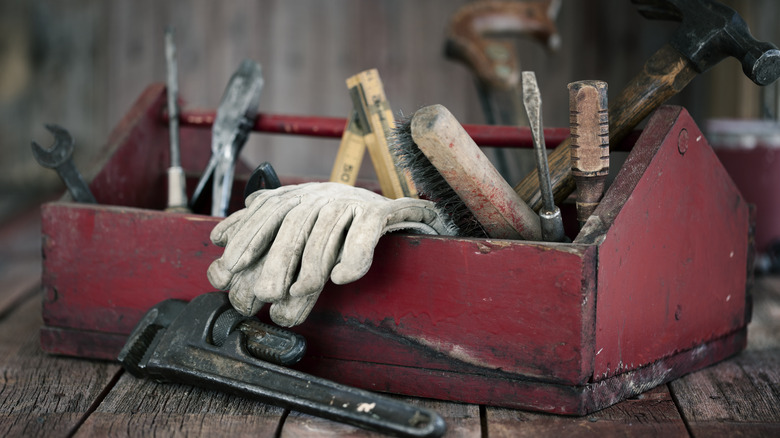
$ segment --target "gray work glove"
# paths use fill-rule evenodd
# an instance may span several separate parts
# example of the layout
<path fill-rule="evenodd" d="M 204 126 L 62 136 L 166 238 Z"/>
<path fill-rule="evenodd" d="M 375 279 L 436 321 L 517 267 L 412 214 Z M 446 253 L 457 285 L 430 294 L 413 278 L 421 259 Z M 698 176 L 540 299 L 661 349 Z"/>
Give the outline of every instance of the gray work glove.
<path fill-rule="evenodd" d="M 282 326 L 292 326 L 304 322 L 329 277 L 335 284 L 344 284 L 360 279 L 369 269 L 377 241 L 385 233 L 401 229 L 424 234 L 455 235 L 454 226 L 436 210 L 430 201 L 406 198 L 392 200 L 367 190 L 337 183 L 308 183 L 255 192 L 245 199 L 247 207 L 231 215 L 216 226 L 211 233 L 211 240 L 217 245 L 225 247 L 223 255 L 212 263 L 208 270 L 208 277 L 213 286 L 222 290 L 229 290 L 230 301 L 238 311 L 246 315 L 253 315 L 267 302 L 273 303 L 270 310 L 272 320 Z"/>

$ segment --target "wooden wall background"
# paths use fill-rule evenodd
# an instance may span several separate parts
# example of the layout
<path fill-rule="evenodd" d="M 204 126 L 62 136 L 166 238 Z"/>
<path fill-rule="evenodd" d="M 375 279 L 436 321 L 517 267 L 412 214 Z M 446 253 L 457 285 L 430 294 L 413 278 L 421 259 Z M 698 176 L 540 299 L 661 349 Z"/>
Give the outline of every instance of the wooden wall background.
<path fill-rule="evenodd" d="M 50 121 L 68 128 L 77 140 L 76 165 L 85 169 L 114 126 L 147 84 L 165 80 L 163 32 L 167 24 L 176 27 L 180 89 L 188 108 L 216 108 L 230 75 L 245 56 L 262 63 L 266 83 L 260 105 L 261 112 L 345 117 L 351 105 L 344 82 L 347 77 L 369 68 L 379 69 L 393 111 L 411 113 L 419 107 L 435 103 L 445 104 L 463 123 L 482 123 L 482 117 L 471 77 L 463 66 L 444 59 L 442 52 L 445 23 L 466 0 L 106 0 L 0 0 L 0 212 L 21 208 L 63 188 L 54 172 L 39 167 L 30 154 L 29 143 L 33 138 L 47 147 L 52 139 L 41 125 Z M 567 82 L 583 79 L 606 79 L 613 96 L 675 29 L 677 24 L 644 20 L 627 0 L 564 1 L 557 20 L 562 39 L 561 51 L 550 55 L 530 40 L 517 42 L 522 69 L 536 71 L 542 90 L 544 119 L 547 126 L 567 126 Z M 701 124 L 709 117 L 760 117 L 762 102 L 774 109 L 774 86 L 763 92 L 744 77 L 736 60 L 727 60 L 694 81 L 673 103 L 685 105 Z M 281 174 L 328 177 L 337 146 L 337 141 L 253 134 L 243 156 L 251 165 L 270 160 Z M 770 0 L 737 0 L 727 2 L 744 15 L 758 39 L 780 42 L 777 28 L 778 6 Z M 371 177 L 370 166 L 364 166 L 363 177 Z"/>

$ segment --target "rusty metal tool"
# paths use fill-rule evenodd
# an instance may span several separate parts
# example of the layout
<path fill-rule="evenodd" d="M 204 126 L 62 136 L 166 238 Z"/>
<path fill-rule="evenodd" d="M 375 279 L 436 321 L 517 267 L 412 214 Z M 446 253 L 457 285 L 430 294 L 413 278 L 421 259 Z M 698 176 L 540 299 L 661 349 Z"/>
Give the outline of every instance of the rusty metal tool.
<path fill-rule="evenodd" d="M 373 393 L 333 382 L 278 365 L 294 363 L 303 354 L 301 337 L 286 330 L 263 325 L 252 318 L 244 317 L 233 309 L 226 294 L 221 291 L 199 295 L 189 303 L 177 300 L 166 300 L 151 308 L 136 326 L 118 358 L 131 374 L 161 382 L 189 384 L 236 394 L 305 413 L 400 437 L 440 437 L 446 429 L 443 419 L 435 412 Z"/>
<path fill-rule="evenodd" d="M 491 125 L 528 126 L 528 121 L 523 109 L 520 79 L 520 67 L 514 43 L 508 38 L 529 37 L 537 41 L 549 51 L 557 50 L 560 45 L 560 39 L 555 22 L 561 4 L 560 0 L 508 1 L 487 0 L 468 3 L 457 10 L 448 23 L 445 47 L 445 57 L 464 63 L 472 71 L 486 123 Z M 508 179 L 513 171 L 507 161 L 513 152 L 496 148 L 496 164 L 501 174 Z"/>
<path fill-rule="evenodd" d="M 173 212 L 189 212 L 186 190 L 186 181 L 180 158 L 179 127 L 179 114 L 177 101 L 178 89 L 176 50 L 174 39 L 174 29 L 169 27 L 165 33 L 165 49 L 167 72 L 166 78 L 167 94 L 167 105 L 169 117 L 170 159 L 170 165 L 167 172 L 168 182 L 168 204 L 166 210 Z"/>
<path fill-rule="evenodd" d="M 697 75 L 706 71 L 727 57 L 735 57 L 741 62 L 743 71 L 755 84 L 764 85 L 772 83 L 780 76 L 780 52 L 774 44 L 758 41 L 751 34 L 745 22 L 733 9 L 713 0 L 632 0 L 645 17 L 653 19 L 667 19 L 681 22 L 670 41 L 649 58 L 642 69 L 609 105 L 609 133 L 611 146 L 617 144 L 647 116 L 662 104 L 681 90 Z M 571 143 L 567 140 L 554 149 L 549 156 L 551 179 L 556 202 L 560 202 L 573 192 L 575 185 L 571 170 L 570 149 Z M 533 171 L 515 187 L 515 191 L 534 209 L 539 209 L 541 205 L 538 177 Z"/>
<path fill-rule="evenodd" d="M 560 210 L 555 204 L 551 187 L 543 129 L 542 114 L 542 100 L 534 72 L 528 71 L 522 73 L 523 100 L 527 113 L 533 138 L 536 161 L 542 197 L 542 207 L 539 212 L 542 240 L 556 242 L 562 242 L 566 239 Z"/>
<path fill-rule="evenodd" d="M 251 60 L 247 59 L 242 62 L 237 70 L 231 77 L 220 104 L 212 130 L 212 155 L 195 189 L 190 204 L 194 205 L 209 179 L 213 176 L 212 216 L 222 217 L 226 215 L 231 192 L 236 162 L 254 124 L 257 114 L 260 95 L 264 83 L 260 65 Z"/>
<path fill-rule="evenodd" d="M 74 148 L 74 143 L 73 138 L 69 132 L 60 126 L 53 124 L 46 124 L 45 126 L 48 131 L 54 135 L 55 141 L 54 145 L 50 149 L 45 149 L 34 141 L 31 142 L 32 152 L 37 162 L 44 167 L 56 170 L 61 179 L 64 183 L 75 201 L 83 203 L 97 203 L 88 186 L 74 165 L 72 159 Z"/>
<path fill-rule="evenodd" d="M 577 219 L 581 226 L 585 223 L 597 206 L 603 194 L 606 181 L 609 171 L 609 132 L 607 98 L 607 83 L 602 81 L 587 80 L 568 83 L 569 97 L 571 150 L 571 165 L 572 173 L 576 186 L 576 203 Z"/>

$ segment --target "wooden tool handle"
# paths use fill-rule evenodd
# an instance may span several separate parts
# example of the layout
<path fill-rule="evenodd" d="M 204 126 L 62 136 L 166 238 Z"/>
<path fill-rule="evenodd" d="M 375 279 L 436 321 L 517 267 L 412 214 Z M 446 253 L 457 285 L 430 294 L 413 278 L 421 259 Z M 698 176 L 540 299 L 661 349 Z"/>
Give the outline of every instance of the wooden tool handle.
<path fill-rule="evenodd" d="M 452 114 L 443 105 L 433 105 L 417 111 L 411 120 L 411 134 L 414 142 L 471 211 L 490 237 L 498 238 L 536 240 L 541 240 L 541 230 L 538 216 L 529 208 L 502 177 Z"/>
<path fill-rule="evenodd" d="M 609 104 L 609 120 L 610 144 L 616 144 L 635 128 L 637 124 L 658 107 L 685 87 L 697 74 L 691 63 L 671 46 L 667 44 L 650 57 L 639 74 L 631 80 L 616 99 Z M 551 180 L 556 204 L 559 204 L 574 191 L 575 185 L 571 170 L 570 152 L 571 140 L 565 140 L 548 155 Z M 515 187 L 515 191 L 536 211 L 542 206 L 537 173 L 534 169 Z"/>
<path fill-rule="evenodd" d="M 576 184 L 576 191 L 577 195 L 576 206 L 578 221 L 583 224 L 595 209 L 603 193 L 605 182 L 609 172 L 609 126 L 607 106 L 607 83 L 600 81 L 578 81 L 568 85 L 569 95 L 571 154 L 571 171 Z"/>

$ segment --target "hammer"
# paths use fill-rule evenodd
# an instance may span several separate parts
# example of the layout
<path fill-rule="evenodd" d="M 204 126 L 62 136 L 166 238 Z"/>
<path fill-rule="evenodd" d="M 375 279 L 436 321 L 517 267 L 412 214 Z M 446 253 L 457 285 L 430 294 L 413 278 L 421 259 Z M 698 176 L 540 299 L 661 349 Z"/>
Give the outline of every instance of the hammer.
<path fill-rule="evenodd" d="M 640 73 L 630 81 L 617 98 L 611 101 L 609 107 L 609 144 L 616 144 L 635 128 L 638 123 L 667 100 L 679 92 L 698 74 L 706 71 L 730 55 L 741 62 L 744 73 L 757 85 L 766 85 L 775 81 L 780 75 L 780 51 L 771 43 L 758 41 L 752 36 L 745 22 L 736 11 L 718 2 L 711 0 L 631 0 L 645 18 L 677 21 L 681 23 L 670 41 L 649 58 Z M 565 140 L 548 157 L 552 184 L 556 203 L 560 203 L 574 190 L 575 185 L 570 166 L 570 140 Z M 515 191 L 536 211 L 541 207 L 538 174 L 534 170 L 515 187 Z"/>

